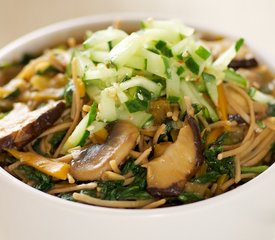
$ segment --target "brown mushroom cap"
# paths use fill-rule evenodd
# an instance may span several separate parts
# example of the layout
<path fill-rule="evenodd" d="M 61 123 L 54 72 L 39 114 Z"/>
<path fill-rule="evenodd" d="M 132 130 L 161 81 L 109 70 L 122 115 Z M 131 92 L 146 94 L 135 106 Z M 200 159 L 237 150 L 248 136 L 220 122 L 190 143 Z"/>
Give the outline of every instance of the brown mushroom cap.
<path fill-rule="evenodd" d="M 198 127 L 196 122 L 193 117 L 187 116 L 187 121 L 185 125 L 181 128 L 177 139 L 175 143 L 171 144 L 165 151 L 162 155 L 154 159 L 145 165 L 144 165 L 147 169 L 147 188 L 148 192 L 154 196 L 161 197 L 178 196 L 183 189 L 188 179 L 194 175 L 198 167 L 203 161 L 202 149 L 202 145 Z"/>
<path fill-rule="evenodd" d="M 65 103 L 62 101 L 55 102 L 53 101 L 40 108 L 34 111 L 30 111 L 28 107 L 24 104 L 20 103 L 16 103 L 13 109 L 7 116 L 0 120 L 0 153 L 5 148 L 13 148 L 15 147 L 20 148 L 32 141 L 48 128 L 54 124 L 56 120 L 60 117 L 65 108 Z"/>
<path fill-rule="evenodd" d="M 122 164 L 125 160 L 131 150 L 136 145 L 136 141 L 139 135 L 137 127 L 130 123 L 125 121 L 116 121 L 111 127 L 110 133 L 105 143 L 100 145 L 93 145 L 83 150 L 78 156 L 78 157 L 71 162 L 71 168 L 70 172 L 73 177 L 78 180 L 86 181 L 91 180 L 96 180 L 100 179 L 102 174 L 106 171 L 111 170 L 111 167 L 109 163 L 111 160 L 115 160 L 118 165 Z"/>

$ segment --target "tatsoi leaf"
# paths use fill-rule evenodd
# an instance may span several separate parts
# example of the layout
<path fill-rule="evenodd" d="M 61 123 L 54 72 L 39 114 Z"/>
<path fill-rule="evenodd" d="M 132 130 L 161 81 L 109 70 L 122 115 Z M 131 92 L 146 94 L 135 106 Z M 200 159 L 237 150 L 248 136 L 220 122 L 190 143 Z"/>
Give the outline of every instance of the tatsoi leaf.
<path fill-rule="evenodd" d="M 68 193 L 60 193 L 56 196 L 62 199 L 71 201 L 75 201 L 72 195 L 74 194 L 70 192 Z"/>
<path fill-rule="evenodd" d="M 241 48 L 244 43 L 244 39 L 242 38 L 241 38 L 236 42 L 235 47 L 236 52 L 238 52 L 240 48 Z"/>
<path fill-rule="evenodd" d="M 52 179 L 50 176 L 46 175 L 39 171 L 38 171 L 32 167 L 24 165 L 22 165 L 17 168 L 18 170 L 23 172 L 26 177 L 30 180 L 33 181 L 33 187 L 34 187 L 39 190 L 43 191 L 47 191 L 48 190 L 53 186 Z"/>
<path fill-rule="evenodd" d="M 194 202 L 199 201 L 203 199 L 202 197 L 194 193 L 188 192 L 185 192 L 181 193 L 178 197 L 178 198 L 181 202 L 185 203 L 185 204 Z"/>
<path fill-rule="evenodd" d="M 221 146 L 215 146 L 215 144 L 205 150 L 204 155 L 206 159 L 206 162 L 211 170 L 215 171 L 221 174 L 227 174 L 231 177 L 234 177 L 235 173 L 234 168 L 234 158 L 232 157 L 225 158 L 221 160 L 219 160 L 217 159 L 217 155 L 223 151 L 223 147 Z"/>
<path fill-rule="evenodd" d="M 189 56 L 185 61 L 185 63 L 189 70 L 193 73 L 197 75 L 199 74 L 200 67 L 199 66 L 191 56 Z"/>
<path fill-rule="evenodd" d="M 275 104 L 268 104 L 267 113 L 268 116 L 272 116 L 275 117 Z"/>
<path fill-rule="evenodd" d="M 202 46 L 200 46 L 195 52 L 198 56 L 204 60 L 206 60 L 210 57 L 211 53 L 205 48 Z"/>
<path fill-rule="evenodd" d="M 66 133 L 66 131 L 59 131 L 61 132 L 56 132 L 51 138 L 48 142 L 52 145 L 51 151 L 54 152 L 58 145 L 62 140 Z"/>
<path fill-rule="evenodd" d="M 212 171 L 208 172 L 201 176 L 194 179 L 194 182 L 202 184 L 216 182 L 216 181 L 221 174 L 215 171 Z"/>

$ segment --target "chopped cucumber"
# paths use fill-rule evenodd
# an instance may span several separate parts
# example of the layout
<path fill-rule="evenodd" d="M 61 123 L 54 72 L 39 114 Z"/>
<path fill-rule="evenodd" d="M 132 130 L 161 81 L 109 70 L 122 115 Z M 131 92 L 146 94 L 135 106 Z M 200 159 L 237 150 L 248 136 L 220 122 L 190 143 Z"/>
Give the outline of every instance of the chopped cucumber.
<path fill-rule="evenodd" d="M 97 101 L 99 100 L 96 100 L 99 95 L 100 95 L 101 91 L 102 90 L 98 87 L 94 85 L 90 85 L 86 86 L 86 92 L 90 99 Z"/>
<path fill-rule="evenodd" d="M 116 105 L 114 98 L 116 93 L 115 94 L 114 88 L 107 88 L 101 91 L 100 98 L 98 109 L 99 107 L 99 119 L 105 122 L 111 122 L 117 120 Z"/>
<path fill-rule="evenodd" d="M 120 88 L 124 91 L 130 88 L 140 86 L 138 87 L 142 87 L 153 93 L 155 96 L 159 96 L 162 88 L 162 85 L 158 83 L 156 83 L 144 77 L 140 76 L 136 76 L 127 81 L 120 83 Z"/>
<path fill-rule="evenodd" d="M 248 93 L 254 101 L 260 102 L 261 103 L 265 103 L 274 104 L 275 102 L 275 98 L 271 95 L 266 94 L 252 87 L 251 87 L 248 92 Z"/>
<path fill-rule="evenodd" d="M 210 117 L 213 122 L 215 122 L 219 120 L 219 118 L 215 110 L 214 109 L 203 96 L 202 94 L 198 92 L 194 85 L 190 82 L 188 82 L 184 80 L 182 80 L 181 83 L 181 89 L 182 91 L 184 96 L 189 96 L 191 99 L 192 103 L 199 104 L 200 104 L 207 108 Z"/>
<path fill-rule="evenodd" d="M 238 85 L 244 88 L 247 88 L 248 87 L 248 83 L 247 79 L 244 78 L 244 77 L 237 73 L 232 69 L 227 69 L 223 72 L 225 73 L 224 79 L 225 81 L 233 83 Z"/>
<path fill-rule="evenodd" d="M 171 43 L 175 43 L 181 40 L 181 38 L 179 34 L 174 32 L 169 31 L 164 29 L 145 29 L 145 30 L 140 32 L 145 42 L 149 42 L 155 40 L 159 40 L 166 41 Z"/>
<path fill-rule="evenodd" d="M 95 62 L 100 63 L 104 63 L 108 60 L 109 54 L 109 52 L 105 51 L 91 51 L 90 54 L 90 59 L 94 61 Z"/>
<path fill-rule="evenodd" d="M 120 67 L 125 65 L 137 51 L 142 45 L 142 41 L 141 36 L 136 33 L 132 33 L 132 34 L 128 36 L 125 38 L 110 51 L 109 55 L 109 59 L 115 66 Z"/>
<path fill-rule="evenodd" d="M 145 57 L 139 56 L 135 56 L 135 55 L 133 56 L 129 59 L 125 65 L 125 66 L 130 67 L 134 69 L 141 70 L 145 70 L 147 65 L 147 59 L 143 58 Z"/>
<path fill-rule="evenodd" d="M 243 39 L 240 39 L 235 43 L 228 49 L 222 54 L 217 58 L 213 64 L 213 66 L 221 71 L 224 71 L 232 60 L 234 59 L 241 46 L 243 45 Z"/>
<path fill-rule="evenodd" d="M 166 63 L 168 62 L 164 61 L 167 59 L 165 57 L 152 52 L 145 49 L 144 48 L 141 52 L 141 54 L 147 61 L 146 68 L 145 70 L 161 77 L 167 78 L 169 73 L 168 74 L 169 69 L 168 71 L 169 66 Z"/>
<path fill-rule="evenodd" d="M 182 37 L 186 36 L 190 36 L 194 33 L 194 29 L 186 26 L 181 22 L 180 21 L 175 19 L 169 20 L 157 20 L 149 19 L 147 20 L 142 22 L 143 27 L 146 28 L 152 28 L 168 30 L 170 32 L 174 32 L 178 33 L 178 35 Z"/>
<path fill-rule="evenodd" d="M 87 130 L 91 133 L 90 134 L 94 133 L 104 128 L 107 124 L 106 122 L 94 121 L 88 128 Z"/>
<path fill-rule="evenodd" d="M 116 75 L 116 70 L 111 68 L 107 68 L 105 65 L 101 65 L 101 66 L 96 68 L 87 70 L 84 76 L 84 80 L 88 83 L 88 81 L 98 79 L 103 80 L 108 78 L 115 77 Z"/>
<path fill-rule="evenodd" d="M 84 76 L 86 71 L 89 69 L 91 69 L 95 67 L 94 63 L 87 57 L 84 55 L 80 55 L 76 57 L 77 63 L 77 72 L 79 76 L 79 77 L 83 77 Z"/>
<path fill-rule="evenodd" d="M 217 107 L 218 101 L 218 94 L 217 85 L 217 81 L 214 75 L 204 72 L 202 73 L 202 77 L 204 81 L 206 88 L 207 91 L 211 99 Z"/>
<path fill-rule="evenodd" d="M 121 107 L 118 110 L 117 108 L 118 118 L 118 119 L 123 120 L 124 120 L 128 121 L 132 123 L 138 127 L 141 128 L 143 127 L 152 121 L 153 117 L 152 115 L 146 112 L 142 111 L 131 113 L 128 112 L 125 108 Z"/>
<path fill-rule="evenodd" d="M 84 145 L 85 142 L 89 135 L 89 131 L 87 131 L 87 127 L 95 120 L 97 112 L 97 105 L 94 103 L 91 107 L 90 111 L 85 116 L 76 127 L 75 129 L 65 143 L 62 148 L 61 153 L 65 154 L 68 150 L 77 146 L 81 146 Z"/>
<path fill-rule="evenodd" d="M 167 79 L 166 82 L 166 91 L 167 99 L 171 102 L 177 102 L 181 99 L 180 84 L 180 78 L 177 73 L 176 71 L 177 71 L 175 66 L 173 66 L 172 69 L 171 74 L 171 78 Z"/>
<path fill-rule="evenodd" d="M 121 30 L 110 27 L 105 30 L 101 30 L 94 33 L 83 43 L 84 48 L 89 48 L 103 43 L 107 43 L 114 40 L 121 40 L 128 36 L 129 35 L 125 32 Z"/>

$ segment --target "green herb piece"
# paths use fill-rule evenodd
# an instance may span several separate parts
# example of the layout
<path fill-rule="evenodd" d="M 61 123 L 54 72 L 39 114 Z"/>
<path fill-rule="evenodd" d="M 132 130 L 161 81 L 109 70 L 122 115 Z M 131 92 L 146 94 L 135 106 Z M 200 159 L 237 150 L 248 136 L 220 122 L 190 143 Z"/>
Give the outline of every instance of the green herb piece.
<path fill-rule="evenodd" d="M 235 47 L 236 52 L 238 52 L 244 43 L 244 39 L 242 38 L 241 38 L 236 42 Z"/>
<path fill-rule="evenodd" d="M 113 47 L 112 42 L 113 41 L 109 41 L 108 43 L 109 51 L 111 51 Z"/>
<path fill-rule="evenodd" d="M 206 60 L 210 57 L 211 53 L 205 48 L 203 46 L 199 46 L 199 48 L 197 48 L 195 52 L 198 56 L 204 60 Z"/>
<path fill-rule="evenodd" d="M 178 76 L 180 76 L 185 70 L 183 66 L 179 66 L 176 73 L 177 73 Z"/>
<path fill-rule="evenodd" d="M 50 189 L 53 186 L 52 179 L 51 177 L 37 170 L 32 167 L 25 165 L 20 165 L 17 169 L 21 171 L 25 174 L 28 179 L 34 182 L 33 186 L 37 189 L 42 191 L 46 191 Z"/>
<path fill-rule="evenodd" d="M 185 61 L 185 63 L 189 70 L 193 73 L 197 75 L 199 74 L 200 67 L 196 62 L 190 55 Z"/>
<path fill-rule="evenodd" d="M 269 167 L 265 165 L 260 165 L 262 166 L 245 167 L 241 167 L 241 173 L 254 173 L 259 174 L 263 172 L 269 168 Z"/>

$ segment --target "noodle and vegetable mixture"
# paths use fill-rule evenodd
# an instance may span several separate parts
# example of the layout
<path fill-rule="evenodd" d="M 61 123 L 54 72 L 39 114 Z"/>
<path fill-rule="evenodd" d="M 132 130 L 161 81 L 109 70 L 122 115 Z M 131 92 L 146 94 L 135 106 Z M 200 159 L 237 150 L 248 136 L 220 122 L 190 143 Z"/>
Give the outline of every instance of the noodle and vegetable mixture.
<path fill-rule="evenodd" d="M 185 204 L 209 198 L 235 188 L 252 179 L 264 171 L 274 162 L 275 118 L 275 92 L 273 76 L 265 65 L 259 63 L 241 38 L 236 41 L 213 34 L 197 32 L 176 20 L 161 21 L 149 19 L 141 23 L 141 29 L 129 34 L 118 28 L 119 22 L 106 29 L 94 32 L 87 32 L 84 42 L 80 44 L 73 38 L 68 39 L 67 43 L 45 51 L 38 57 L 26 55 L 21 62 L 1 64 L 0 73 L 0 165 L 12 175 L 33 187 L 63 199 L 100 206 L 119 208 L 153 208 Z"/>

